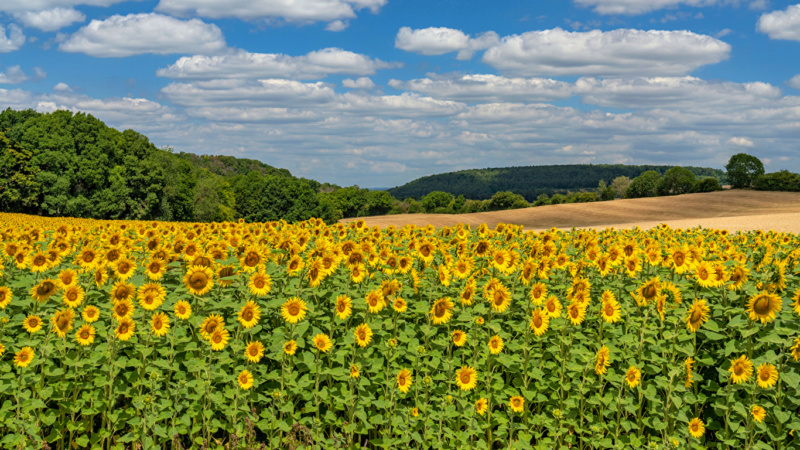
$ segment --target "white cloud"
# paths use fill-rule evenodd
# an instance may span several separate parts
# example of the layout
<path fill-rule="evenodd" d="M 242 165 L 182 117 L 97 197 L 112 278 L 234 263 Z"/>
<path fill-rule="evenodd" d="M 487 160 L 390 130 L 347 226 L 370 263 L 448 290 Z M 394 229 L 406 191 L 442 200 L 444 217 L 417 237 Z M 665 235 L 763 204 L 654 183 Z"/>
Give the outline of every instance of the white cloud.
<path fill-rule="evenodd" d="M 60 92 L 72 92 L 72 88 L 68 85 L 66 83 L 60 82 L 53 87 L 53 91 Z"/>
<path fill-rule="evenodd" d="M 49 10 L 57 8 L 71 8 L 78 5 L 97 6 L 105 7 L 127 0 L 3 0 L 0 3 L 0 11 L 13 13 L 29 11 L 38 11 Z"/>
<path fill-rule="evenodd" d="M 9 24 L 7 29 L 0 23 L 0 53 L 5 53 L 18 50 L 24 44 L 26 39 L 20 27 L 14 24 Z"/>
<path fill-rule="evenodd" d="M 4 72 L 0 72 L 0 84 L 19 84 L 24 82 L 28 80 L 29 78 L 22 70 L 19 65 L 15 65 L 7 68 Z"/>
<path fill-rule="evenodd" d="M 259 19 L 281 19 L 291 22 L 300 22 L 333 21 L 343 19 L 351 19 L 356 17 L 356 12 L 366 8 L 374 13 L 378 12 L 382 6 L 386 4 L 388 0 L 161 0 L 155 10 L 178 16 L 189 16 L 194 15 L 212 18 L 232 17 L 246 20 Z"/>
<path fill-rule="evenodd" d="M 349 22 L 345 20 L 346 21 L 340 20 L 335 20 L 337 21 L 330 22 L 325 28 L 327 31 L 338 32 L 342 31 L 349 27 Z"/>
<path fill-rule="evenodd" d="M 551 76 L 584 75 L 618 76 L 625 75 L 684 75 L 703 65 L 718 63 L 728 58 L 731 49 L 730 45 L 706 35 L 700 35 L 687 31 L 674 31 L 619 29 L 606 32 L 595 30 L 584 32 L 571 32 L 557 28 L 549 30 L 528 32 L 523 34 L 504 37 L 497 45 L 491 47 L 484 53 L 483 61 L 503 72 L 519 76 L 547 75 Z"/>
<path fill-rule="evenodd" d="M 163 54 L 178 53 L 217 53 L 225 48 L 225 41 L 221 31 L 216 25 L 203 23 L 199 18 L 185 21 L 154 13 L 145 14 L 116 15 L 104 20 L 94 20 L 70 36 L 58 46 L 60 50 L 68 52 L 78 52 L 100 57 L 122 57 L 147 53 Z"/>
<path fill-rule="evenodd" d="M 84 14 L 72 8 L 53 8 L 53 9 L 34 11 L 23 11 L 12 14 L 24 24 L 29 27 L 34 27 L 46 32 L 55 31 L 78 22 L 82 22 L 86 19 Z"/>
<path fill-rule="evenodd" d="M 763 14 L 759 19 L 757 25 L 757 29 L 762 32 L 768 34 L 770 38 L 774 39 L 793 40 L 800 41 L 800 4 L 788 6 L 786 10 L 775 11 Z"/>
<path fill-rule="evenodd" d="M 696 109 L 700 111 L 713 109 L 751 108 L 773 103 L 782 97 L 781 89 L 766 83 L 758 82 L 748 83 L 712 82 L 693 77 L 665 77 L 622 79 L 615 78 L 609 79 L 582 78 L 576 81 L 575 93 L 582 96 L 583 103 L 626 109 L 675 108 Z"/>
<path fill-rule="evenodd" d="M 425 55 L 439 55 L 451 52 L 458 52 L 457 58 L 461 60 L 470 59 L 475 51 L 490 47 L 498 42 L 498 35 L 492 31 L 480 34 L 473 38 L 459 30 L 439 27 L 434 27 L 413 30 L 408 27 L 402 27 L 398 32 L 395 39 L 395 47 L 410 52 L 419 53 Z"/>
<path fill-rule="evenodd" d="M 395 117 L 425 117 L 448 116 L 456 114 L 464 109 L 465 105 L 461 103 L 425 97 L 410 93 L 405 93 L 391 96 L 387 95 L 383 96 L 362 95 L 351 93 L 346 93 L 339 97 L 335 109 L 353 114 L 373 116 L 374 115 L 385 115 Z"/>
<path fill-rule="evenodd" d="M 292 80 L 273 79 L 253 81 L 232 79 L 234 80 L 217 80 L 201 81 L 190 83 L 173 83 L 163 88 L 161 92 L 177 105 L 198 107 L 213 106 L 284 107 L 288 104 L 298 107 L 307 107 L 332 102 L 336 95 L 330 85 L 320 82 L 308 83 Z"/>
<path fill-rule="evenodd" d="M 753 147 L 754 145 L 753 141 L 747 138 L 743 137 L 732 137 L 726 142 L 729 144 L 737 146 L 746 147 Z"/>
<path fill-rule="evenodd" d="M 585 7 L 594 7 L 594 11 L 600 14 L 615 14 L 636 15 L 667 8 L 674 8 L 681 5 L 694 6 L 705 6 L 723 3 L 719 0 L 575 0 L 576 3 Z"/>
<path fill-rule="evenodd" d="M 412 91 L 438 98 L 450 99 L 465 102 L 490 102 L 513 101 L 538 102 L 564 99 L 572 96 L 572 86 L 568 83 L 551 79 L 533 78 L 510 78 L 487 74 L 448 76 L 436 76 L 404 82 L 397 80 L 390 80 L 389 85 L 394 88 Z"/>
<path fill-rule="evenodd" d="M 347 88 L 354 89 L 372 89 L 375 85 L 369 77 L 361 77 L 355 80 L 351 79 L 346 79 L 342 80 L 342 85 Z"/>
<path fill-rule="evenodd" d="M 796 75 L 791 79 L 787 82 L 788 85 L 796 89 L 800 89 L 800 74 Z"/>
<path fill-rule="evenodd" d="M 318 79 L 333 74 L 372 75 L 377 70 L 398 67 L 399 63 L 388 63 L 359 54 L 335 48 L 329 48 L 315 51 L 302 56 L 291 56 L 283 54 L 252 53 L 241 50 L 223 55 L 211 56 L 197 55 L 181 58 L 173 64 L 157 71 L 157 75 L 175 79 L 249 78 L 279 78 Z"/>

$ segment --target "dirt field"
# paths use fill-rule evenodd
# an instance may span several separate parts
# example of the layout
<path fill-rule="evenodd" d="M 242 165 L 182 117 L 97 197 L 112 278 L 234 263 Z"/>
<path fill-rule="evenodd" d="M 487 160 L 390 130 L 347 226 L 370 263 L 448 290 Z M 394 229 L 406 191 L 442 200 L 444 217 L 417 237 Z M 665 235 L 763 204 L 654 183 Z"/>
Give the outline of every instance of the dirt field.
<path fill-rule="evenodd" d="M 530 231 L 552 228 L 631 228 L 635 226 L 650 228 L 664 222 L 674 228 L 686 228 L 697 227 L 727 229 L 731 231 L 760 229 L 800 233 L 800 193 L 728 190 L 719 192 L 694 194 L 666 197 L 622 200 L 593 203 L 552 205 L 515 210 L 453 215 L 429 214 L 414 214 L 367 217 L 363 218 L 367 225 L 385 227 L 390 225 L 401 226 L 408 224 L 446 226 L 462 223 L 476 226 L 483 223 L 493 227 L 499 222 L 520 224 Z M 345 219 L 341 222 L 347 222 L 357 219 Z"/>

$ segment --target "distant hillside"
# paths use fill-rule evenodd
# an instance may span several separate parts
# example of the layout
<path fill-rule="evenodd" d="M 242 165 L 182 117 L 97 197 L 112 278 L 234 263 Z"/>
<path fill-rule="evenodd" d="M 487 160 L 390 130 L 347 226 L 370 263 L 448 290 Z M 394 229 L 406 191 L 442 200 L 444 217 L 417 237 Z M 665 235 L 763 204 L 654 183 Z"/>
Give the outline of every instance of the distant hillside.
<path fill-rule="evenodd" d="M 223 155 L 198 155 L 190 153 L 180 152 L 175 154 L 178 157 L 185 160 L 198 168 L 204 168 L 217 175 L 225 177 L 230 177 L 238 175 L 245 175 L 252 171 L 256 171 L 264 175 L 283 176 L 290 177 L 292 176 L 289 170 L 276 168 L 257 160 L 241 158 Z"/>
<path fill-rule="evenodd" d="M 462 195 L 466 198 L 478 200 L 488 199 L 500 191 L 510 191 L 523 196 L 529 201 L 533 201 L 541 194 L 551 194 L 586 189 L 597 189 L 600 179 L 610 184 L 613 179 L 622 176 L 633 178 L 648 170 L 654 170 L 663 175 L 671 166 L 635 165 L 548 165 L 499 168 L 473 169 L 427 176 L 388 190 L 397 199 L 412 198 L 418 199 L 433 191 L 449 192 L 455 196 Z M 685 167 L 699 178 L 713 177 L 723 182 L 726 172 L 717 169 L 696 167 Z"/>

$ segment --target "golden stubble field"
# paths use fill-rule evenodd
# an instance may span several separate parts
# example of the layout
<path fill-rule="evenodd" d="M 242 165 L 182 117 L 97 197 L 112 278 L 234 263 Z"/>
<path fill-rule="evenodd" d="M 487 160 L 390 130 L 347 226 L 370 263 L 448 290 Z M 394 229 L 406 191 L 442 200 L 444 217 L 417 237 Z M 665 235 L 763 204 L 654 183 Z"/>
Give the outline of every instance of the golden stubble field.
<path fill-rule="evenodd" d="M 367 225 L 385 227 L 392 225 L 399 226 L 410 224 L 421 226 L 432 224 L 437 227 L 452 226 L 459 223 L 477 226 L 483 223 L 493 227 L 498 223 L 520 224 L 528 231 L 539 231 L 555 227 L 563 229 L 578 228 L 605 228 L 610 227 L 627 229 L 637 226 L 646 230 L 664 222 L 674 228 L 688 228 L 699 226 L 733 231 L 762 229 L 796 233 L 800 232 L 800 193 L 727 190 L 718 192 L 691 194 L 668 197 L 617 200 L 610 202 L 553 205 L 513 210 L 454 215 L 438 214 L 419 214 L 369 217 L 363 218 Z M 344 219 L 344 223 L 357 219 Z"/>

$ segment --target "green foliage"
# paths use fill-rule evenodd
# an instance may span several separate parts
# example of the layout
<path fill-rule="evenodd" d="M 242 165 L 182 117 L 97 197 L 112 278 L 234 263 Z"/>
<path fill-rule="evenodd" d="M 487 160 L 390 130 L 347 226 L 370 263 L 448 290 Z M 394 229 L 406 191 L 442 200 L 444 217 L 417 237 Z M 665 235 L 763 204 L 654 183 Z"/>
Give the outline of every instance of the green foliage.
<path fill-rule="evenodd" d="M 786 170 L 782 170 L 782 171 L 761 175 L 755 179 L 754 188 L 758 190 L 773 191 L 787 191 L 800 192 L 800 174 L 790 172 Z"/>
<path fill-rule="evenodd" d="M 614 180 L 620 177 L 634 178 L 646 170 L 654 170 L 663 175 L 672 166 L 590 165 L 550 165 L 518 167 L 475 169 L 440 174 L 423 177 L 401 186 L 389 189 L 389 193 L 398 198 L 412 197 L 419 199 L 433 191 L 447 192 L 455 196 L 462 195 L 471 199 L 490 199 L 496 192 L 509 191 L 521 195 L 529 202 L 533 202 L 542 193 L 549 194 L 595 189 L 600 180 Z M 720 179 L 724 176 L 724 172 L 716 169 L 693 167 L 686 167 L 697 176 L 708 176 Z M 624 195 L 624 189 L 620 190 L 612 183 L 620 196 Z"/>
<path fill-rule="evenodd" d="M 603 180 L 601 180 L 598 185 L 598 195 L 600 201 L 609 201 L 614 199 L 616 195 L 615 190 L 611 187 L 606 185 L 606 182 Z"/>
<path fill-rule="evenodd" d="M 723 190 L 723 189 L 718 180 L 714 178 L 704 178 L 706 179 L 698 180 L 695 184 L 692 191 L 697 193 L 704 192 L 710 192 L 719 191 Z"/>
<path fill-rule="evenodd" d="M 438 208 L 443 208 L 449 205 L 454 199 L 453 195 L 446 192 L 438 191 L 430 192 L 421 199 L 421 204 L 426 212 L 434 212 Z"/>
<path fill-rule="evenodd" d="M 549 205 L 550 203 L 550 199 L 547 194 L 540 194 L 536 199 L 533 205 L 534 206 L 540 206 Z"/>
<path fill-rule="evenodd" d="M 621 176 L 614 178 L 610 186 L 613 190 L 616 198 L 623 198 L 627 189 L 632 181 L 630 177 L 624 176 Z"/>
<path fill-rule="evenodd" d="M 36 178 L 39 169 L 31 164 L 32 152 L 24 149 L 18 143 L 10 141 L 1 130 L 0 133 L 0 210 L 12 212 L 20 212 L 32 207 L 36 203 L 41 187 Z"/>
<path fill-rule="evenodd" d="M 235 204 L 235 193 L 231 186 L 223 177 L 216 175 L 205 169 L 200 169 L 200 173 L 199 180 L 194 191 L 194 196 L 193 207 L 194 215 L 193 220 L 200 222 L 209 222 L 232 221 L 236 215 Z"/>
<path fill-rule="evenodd" d="M 660 181 L 657 187 L 657 192 L 660 196 L 685 194 L 691 192 L 694 187 L 696 180 L 695 174 L 683 167 L 676 166 L 668 170 Z"/>
<path fill-rule="evenodd" d="M 759 159 L 751 155 L 743 153 L 739 153 L 732 156 L 725 168 L 727 172 L 727 178 L 732 188 L 750 188 L 756 180 L 759 175 L 763 175 L 765 172 L 763 164 Z"/>
<path fill-rule="evenodd" d="M 661 179 L 661 175 L 655 171 L 651 170 L 643 173 L 632 181 L 626 190 L 624 198 L 632 198 L 653 197 L 657 196 L 657 188 Z"/>
<path fill-rule="evenodd" d="M 233 190 L 235 197 L 235 210 L 237 216 L 243 218 L 248 222 L 265 222 L 283 219 L 290 222 L 302 221 L 314 217 L 322 218 L 326 223 L 331 223 L 341 218 L 333 202 L 323 198 L 325 194 L 319 194 L 306 183 L 299 179 L 280 176 L 263 176 L 257 171 L 253 171 L 244 176 L 233 177 Z"/>
<path fill-rule="evenodd" d="M 521 195 L 506 191 L 495 193 L 489 201 L 488 208 L 493 211 L 526 208 L 530 206 Z"/>

